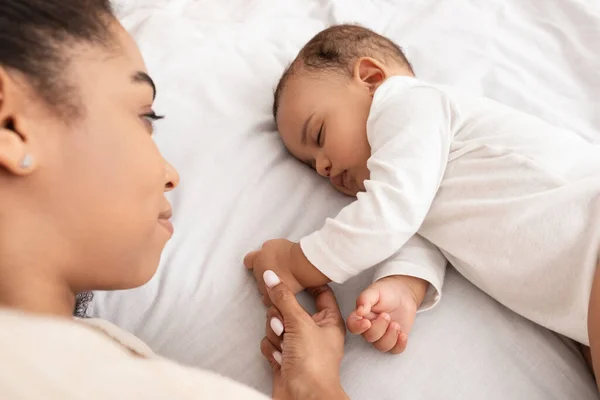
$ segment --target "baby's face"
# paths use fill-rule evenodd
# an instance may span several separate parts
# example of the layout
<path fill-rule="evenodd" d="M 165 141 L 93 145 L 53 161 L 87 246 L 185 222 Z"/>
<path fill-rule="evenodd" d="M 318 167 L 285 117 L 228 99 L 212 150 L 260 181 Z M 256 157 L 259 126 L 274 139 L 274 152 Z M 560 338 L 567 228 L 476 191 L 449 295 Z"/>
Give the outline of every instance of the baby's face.
<path fill-rule="evenodd" d="M 365 191 L 364 181 L 370 178 L 367 161 L 371 154 L 366 132 L 366 125 L 372 101 L 372 96 L 368 89 L 358 81 L 323 74 L 319 77 L 300 73 L 290 77 L 281 95 L 277 121 L 281 136 L 287 148 L 294 156 L 312 167 L 322 176 L 328 178 L 333 186 L 340 192 L 349 196 L 355 196 L 360 191 Z"/>

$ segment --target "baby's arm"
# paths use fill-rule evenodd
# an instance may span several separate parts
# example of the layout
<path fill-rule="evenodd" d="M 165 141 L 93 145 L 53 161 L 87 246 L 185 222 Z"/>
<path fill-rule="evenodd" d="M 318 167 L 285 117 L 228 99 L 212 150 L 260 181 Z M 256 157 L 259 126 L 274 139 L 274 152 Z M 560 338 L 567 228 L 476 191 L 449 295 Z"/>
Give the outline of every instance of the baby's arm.
<path fill-rule="evenodd" d="M 418 309 L 422 311 L 433 307 L 439 300 L 447 262 L 445 258 L 438 249 L 425 239 L 415 234 L 406 245 L 391 258 L 377 267 L 374 277 L 374 283 L 361 293 L 356 302 L 357 308 L 347 319 L 348 328 L 351 333 L 360 334 L 377 349 L 385 352 L 400 353 L 404 350 Z"/>
<path fill-rule="evenodd" d="M 291 250 L 291 261 L 290 265 L 291 273 L 300 284 L 305 288 L 319 287 L 332 281 L 326 276 L 309 261 L 305 255 L 299 243 L 294 243 Z"/>
<path fill-rule="evenodd" d="M 300 240 L 302 249 L 308 260 L 333 281 L 340 283 L 387 259 L 399 250 L 420 228 L 438 190 L 444 174 L 449 155 L 453 124 L 457 116 L 453 105 L 446 95 L 434 88 L 419 86 L 406 80 L 386 82 L 376 93 L 367 127 L 372 153 L 367 165 L 370 171 L 370 180 L 365 181 L 366 192 L 358 194 L 357 200 L 342 210 L 335 219 L 328 219 L 322 229 Z"/>
<path fill-rule="evenodd" d="M 323 228 L 301 239 L 299 247 L 291 242 L 279 241 L 272 251 L 264 248 L 246 256 L 245 263 L 248 268 L 253 270 L 261 288 L 264 286 L 260 272 L 268 267 L 278 268 L 294 290 L 329 280 L 340 283 L 386 260 L 403 247 L 422 225 L 442 181 L 449 155 L 453 124 L 459 119 L 454 105 L 445 94 L 436 89 L 407 80 L 391 80 L 377 90 L 367 125 L 367 131 L 372 154 L 367 164 L 371 178 L 364 183 L 367 192 L 357 194 L 357 200 L 343 209 L 335 219 L 327 219 Z M 295 251 L 294 256 L 290 256 L 289 248 Z"/>
<path fill-rule="evenodd" d="M 376 267 L 373 279 L 373 283 L 389 277 L 398 276 L 405 276 L 419 278 L 425 282 L 425 292 L 421 288 L 417 289 L 420 293 L 415 293 L 417 296 L 417 304 L 419 311 L 425 311 L 430 309 L 438 303 L 440 298 L 447 264 L 447 260 L 437 247 L 427 240 L 417 234 L 412 237 L 403 248 L 392 257 Z"/>

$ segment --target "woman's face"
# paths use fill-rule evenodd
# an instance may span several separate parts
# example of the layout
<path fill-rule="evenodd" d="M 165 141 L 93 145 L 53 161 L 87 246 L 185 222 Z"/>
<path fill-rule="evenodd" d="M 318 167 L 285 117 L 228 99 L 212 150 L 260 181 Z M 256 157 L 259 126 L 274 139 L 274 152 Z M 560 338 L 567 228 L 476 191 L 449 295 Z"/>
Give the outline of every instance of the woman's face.
<path fill-rule="evenodd" d="M 14 128 L 22 136 L 33 163 L 28 173 L 3 175 L 0 167 L 0 184 L 5 185 L 14 196 L 19 196 L 17 209 L 26 211 L 28 216 L 17 221 L 15 228 L 27 243 L 32 262 L 53 265 L 69 280 L 68 284 L 73 291 L 122 289 L 136 287 L 148 281 L 156 271 L 163 247 L 173 234 L 170 223 L 171 207 L 163 194 L 178 185 L 178 174 L 161 156 L 152 138 L 152 120 L 155 89 L 136 44 L 115 20 L 112 24 L 117 47 L 110 49 L 88 44 L 72 50 L 72 59 L 64 73 L 82 110 L 71 118 L 58 115 L 40 100 L 28 99 L 28 106 L 19 110 L 18 101 L 4 104 L 14 106 Z"/>

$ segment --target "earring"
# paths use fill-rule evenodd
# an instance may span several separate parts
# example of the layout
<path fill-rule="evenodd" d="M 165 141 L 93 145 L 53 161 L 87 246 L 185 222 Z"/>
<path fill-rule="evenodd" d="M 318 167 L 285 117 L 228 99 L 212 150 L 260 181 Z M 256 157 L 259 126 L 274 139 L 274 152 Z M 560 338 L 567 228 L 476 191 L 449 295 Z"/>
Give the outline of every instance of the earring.
<path fill-rule="evenodd" d="M 20 163 L 20 168 L 23 169 L 28 169 L 31 167 L 32 163 L 32 159 L 30 155 L 28 154 L 26 154 L 23 158 Z"/>

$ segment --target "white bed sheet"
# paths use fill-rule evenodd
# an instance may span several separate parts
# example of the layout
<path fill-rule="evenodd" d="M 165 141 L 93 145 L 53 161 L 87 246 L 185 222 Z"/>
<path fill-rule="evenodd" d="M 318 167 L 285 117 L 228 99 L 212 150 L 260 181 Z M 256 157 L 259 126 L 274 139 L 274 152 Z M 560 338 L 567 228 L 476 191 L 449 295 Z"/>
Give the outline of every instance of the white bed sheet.
<path fill-rule="evenodd" d="M 483 94 L 571 129 L 590 140 L 600 142 L 600 4 L 596 1 L 538 0 L 404 1 L 231 0 L 225 1 L 161 0 L 122 0 L 118 14 L 139 43 L 159 89 L 155 108 L 169 117 L 158 125 L 156 140 L 164 154 L 180 172 L 182 185 L 169 196 L 174 205 L 176 234 L 166 248 L 157 277 L 144 287 L 126 292 L 97 293 L 92 306 L 92 314 L 112 321 L 141 337 L 158 353 L 191 365 L 214 370 L 269 393 L 269 371 L 257 348 L 264 331 L 264 309 L 250 276 L 244 271 L 241 261 L 245 253 L 272 237 L 298 238 L 316 228 L 348 202 L 314 174 L 286 154 L 274 130 L 271 114 L 272 91 L 284 67 L 312 35 L 332 23 L 358 22 L 391 37 L 404 47 L 420 78 L 458 86 Z M 357 337 L 348 337 L 342 380 L 352 399 L 598 399 L 594 382 L 573 345 L 506 310 L 452 271 L 448 272 L 443 301 L 434 311 L 419 315 L 407 352 L 401 356 L 380 355 Z M 371 279 L 367 273 L 336 289 L 345 315 L 351 311 L 356 295 Z"/>

